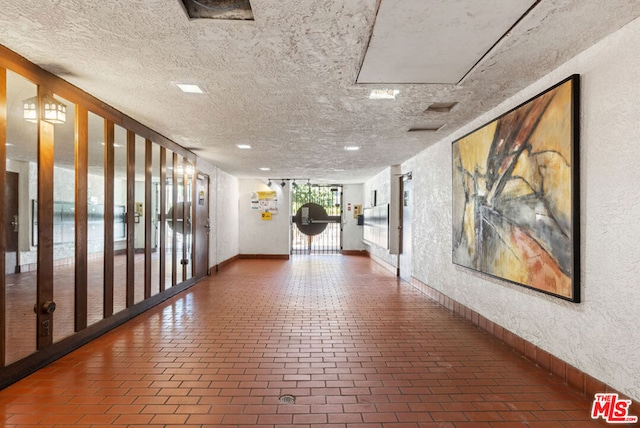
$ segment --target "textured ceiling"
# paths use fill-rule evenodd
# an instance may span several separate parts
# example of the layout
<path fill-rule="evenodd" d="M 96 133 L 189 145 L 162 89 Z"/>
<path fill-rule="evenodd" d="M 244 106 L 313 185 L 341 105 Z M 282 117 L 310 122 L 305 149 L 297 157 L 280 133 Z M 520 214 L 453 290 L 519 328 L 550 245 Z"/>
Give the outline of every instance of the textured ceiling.
<path fill-rule="evenodd" d="M 640 2 L 633 0 L 539 0 L 523 17 L 503 14 L 502 6 L 513 3 L 509 0 L 461 0 L 454 3 L 483 8 L 482 18 L 490 23 L 494 14 L 502 29 L 511 29 L 505 34 L 485 24 L 466 34 L 465 30 L 474 23 L 473 13 L 455 21 L 447 2 L 429 1 L 428 29 L 457 35 L 440 39 L 435 47 L 419 33 L 415 36 L 422 41 L 397 48 L 435 69 L 447 67 L 433 51 L 457 55 L 458 47 L 483 36 L 494 43 L 469 70 L 459 84 L 356 84 L 379 12 L 385 13 L 378 0 L 251 0 L 255 21 L 188 20 L 180 0 L 0 0 L 0 43 L 178 143 L 226 171 L 240 177 L 309 178 L 315 181 L 361 182 L 387 166 L 401 163 L 491 108 L 602 38 L 640 15 Z M 407 8 L 404 14 L 395 10 L 380 36 L 393 39 L 401 34 L 392 29 L 422 19 Z M 367 97 L 372 88 L 399 89 L 396 100 L 372 100 Z M 174 83 L 198 83 L 207 93 L 203 95 L 182 94 Z M 450 113 L 424 112 L 434 102 L 459 102 Z M 412 65 L 398 61 L 388 67 L 399 74 Z M 438 132 L 406 132 L 411 128 L 440 127 Z M 359 152 L 344 152 L 345 145 L 362 146 Z M 252 150 L 239 150 L 235 144 L 251 144 Z M 524 10 L 533 2 L 517 1 Z M 270 173 L 257 170 L 261 166 L 271 167 Z"/>

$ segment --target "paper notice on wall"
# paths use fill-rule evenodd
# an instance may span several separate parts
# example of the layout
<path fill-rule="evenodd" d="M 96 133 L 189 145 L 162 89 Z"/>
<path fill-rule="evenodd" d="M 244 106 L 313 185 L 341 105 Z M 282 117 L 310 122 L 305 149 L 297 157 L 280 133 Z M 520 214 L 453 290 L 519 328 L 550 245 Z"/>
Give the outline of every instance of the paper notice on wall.
<path fill-rule="evenodd" d="M 272 214 L 278 214 L 278 204 L 277 195 L 276 191 L 256 191 L 258 210 L 264 213 L 268 212 Z M 253 200 L 252 202 L 252 208 L 253 206 Z"/>

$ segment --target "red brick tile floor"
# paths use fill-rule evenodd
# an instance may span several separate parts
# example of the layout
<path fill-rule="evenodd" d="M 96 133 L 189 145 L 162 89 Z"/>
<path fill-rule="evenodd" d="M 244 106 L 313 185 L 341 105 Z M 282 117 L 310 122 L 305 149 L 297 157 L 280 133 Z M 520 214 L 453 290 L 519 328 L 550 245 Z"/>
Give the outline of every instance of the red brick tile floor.
<path fill-rule="evenodd" d="M 242 260 L 28 377 L 0 391 L 0 425 L 6 427 L 266 427 L 409 428 L 446 427 L 585 427 L 606 425 L 590 419 L 591 402 L 481 330 L 447 310 L 367 258 L 342 256 L 300 256 L 288 261 L 264 260 Z M 280 403 L 279 396 L 293 395 L 294 403 Z"/>

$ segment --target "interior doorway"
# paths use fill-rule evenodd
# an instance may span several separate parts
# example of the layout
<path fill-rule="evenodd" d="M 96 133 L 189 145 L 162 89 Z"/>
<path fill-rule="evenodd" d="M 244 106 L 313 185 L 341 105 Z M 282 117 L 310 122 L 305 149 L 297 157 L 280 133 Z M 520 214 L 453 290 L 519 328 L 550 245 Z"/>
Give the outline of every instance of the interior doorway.
<path fill-rule="evenodd" d="M 196 187 L 195 232 L 195 278 L 202 278 L 210 273 L 209 260 L 210 219 L 209 218 L 209 176 L 198 172 L 196 175 Z"/>
<path fill-rule="evenodd" d="M 292 219 L 291 234 L 292 238 L 291 247 L 291 254 L 341 254 L 342 248 L 342 185 L 312 185 L 308 183 L 304 185 L 296 185 L 292 187 Z"/>

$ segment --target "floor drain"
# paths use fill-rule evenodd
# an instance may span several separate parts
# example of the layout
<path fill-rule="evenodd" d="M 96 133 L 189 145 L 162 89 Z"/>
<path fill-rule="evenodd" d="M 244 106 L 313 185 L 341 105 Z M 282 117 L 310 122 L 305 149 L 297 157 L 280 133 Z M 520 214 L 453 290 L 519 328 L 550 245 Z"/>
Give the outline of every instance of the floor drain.
<path fill-rule="evenodd" d="M 280 396 L 279 399 L 280 403 L 287 404 L 294 404 L 295 402 L 295 397 L 291 395 L 282 395 L 284 396 Z"/>

